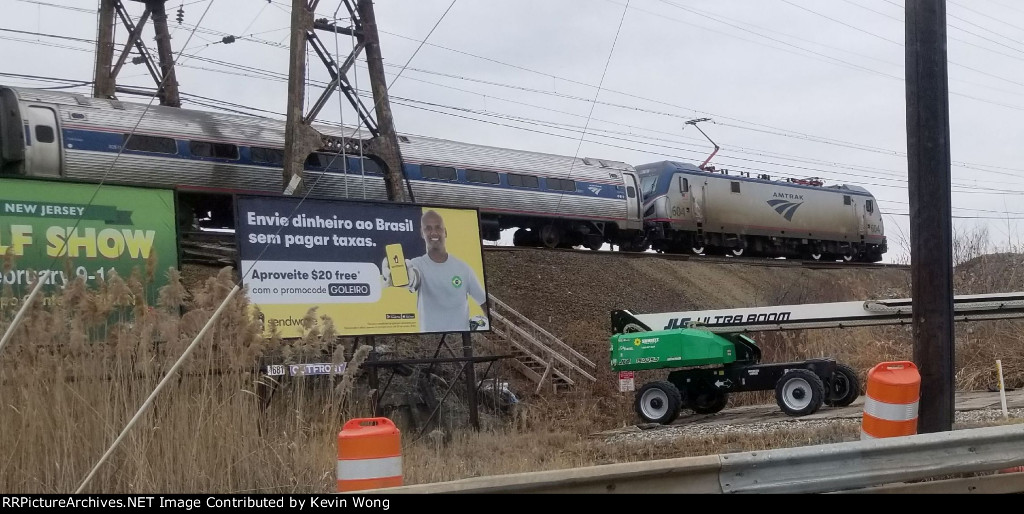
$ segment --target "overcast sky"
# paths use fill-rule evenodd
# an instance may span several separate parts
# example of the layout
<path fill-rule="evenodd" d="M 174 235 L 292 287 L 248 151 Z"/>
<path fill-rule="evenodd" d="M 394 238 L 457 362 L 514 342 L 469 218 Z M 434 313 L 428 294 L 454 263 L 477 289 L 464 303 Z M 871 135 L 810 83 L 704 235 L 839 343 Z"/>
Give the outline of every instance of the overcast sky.
<path fill-rule="evenodd" d="M 519 149 L 624 161 L 634 165 L 667 159 L 701 163 L 713 148 L 686 120 L 709 117 L 701 126 L 722 148 L 712 165 L 779 177 L 821 177 L 827 182 L 863 185 L 879 199 L 891 245 L 886 261 L 906 259 L 903 243 L 909 236 L 907 183 L 903 2 L 885 0 L 631 0 L 591 0 L 423 0 L 377 0 L 375 6 L 389 82 L 409 63 L 390 90 L 398 132 Z M 1020 243 L 1024 187 L 1021 135 L 1024 127 L 1024 3 L 1007 0 L 949 0 L 947 6 L 954 220 L 955 230 L 987 229 L 996 247 Z M 182 52 L 177 72 L 180 91 L 276 113 L 285 112 L 290 0 L 181 0 L 167 2 L 174 49 Z M 97 1 L 93 0 L 0 0 L 0 73 L 92 80 Z M 319 119 L 356 123 L 355 113 L 335 95 Z M 142 65 L 127 64 L 118 79 L 121 85 L 154 86 Z M 309 99 L 318 96 L 328 76 L 323 65 L 311 55 Z M 323 42 L 343 60 L 353 45 L 350 37 L 320 33 Z M 1 84 L 35 87 L 61 84 L 0 74 Z M 317 17 L 334 18 L 338 0 L 321 0 Z M 350 80 L 369 93 L 364 62 Z M 125 2 L 135 17 L 143 11 L 140 3 Z M 146 42 L 155 55 L 152 28 L 146 28 Z M 232 44 L 218 43 L 227 34 L 242 37 Z M 175 22 L 176 11 L 183 4 L 184 24 Z M 186 100 L 185 108 L 209 109 Z M 60 35 L 51 37 L 12 31 Z"/>

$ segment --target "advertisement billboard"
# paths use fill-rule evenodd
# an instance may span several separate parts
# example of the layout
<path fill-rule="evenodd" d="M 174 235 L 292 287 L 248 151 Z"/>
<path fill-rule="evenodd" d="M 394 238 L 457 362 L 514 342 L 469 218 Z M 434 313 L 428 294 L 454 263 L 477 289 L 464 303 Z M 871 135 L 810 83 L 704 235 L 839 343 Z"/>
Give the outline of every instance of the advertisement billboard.
<path fill-rule="evenodd" d="M 239 268 L 251 302 L 258 307 L 267 333 L 275 327 L 283 337 L 299 337 L 303 333 L 302 320 L 311 308 L 317 307 L 317 315 L 329 316 L 340 336 L 459 332 L 489 329 L 478 211 L 403 204 L 320 200 L 259 196 L 237 196 L 236 201 Z"/>
<path fill-rule="evenodd" d="M 177 240 L 174 193 L 169 190 L 49 181 L 2 178 L 0 183 L 0 302 L 6 307 L 15 305 L 28 293 L 37 276 L 41 276 L 44 283 L 44 305 L 77 277 L 83 278 L 88 286 L 94 286 L 115 271 L 127 280 L 137 269 L 146 286 L 147 302 L 155 303 L 158 288 L 166 284 L 166 269 L 178 266 Z"/>

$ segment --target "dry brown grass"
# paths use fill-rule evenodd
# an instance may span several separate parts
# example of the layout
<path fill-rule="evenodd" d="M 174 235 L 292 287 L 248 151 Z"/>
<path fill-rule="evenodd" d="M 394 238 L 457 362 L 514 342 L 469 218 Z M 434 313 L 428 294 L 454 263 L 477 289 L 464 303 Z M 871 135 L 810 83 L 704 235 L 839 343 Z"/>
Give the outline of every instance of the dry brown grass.
<path fill-rule="evenodd" d="M 310 312 L 306 337 L 290 342 L 260 337 L 244 295 L 237 296 L 187 363 L 180 378 L 169 386 L 88 487 L 89 492 L 334 492 L 337 431 L 346 420 L 371 414 L 359 376 L 283 381 L 266 405 L 267 382 L 259 383 L 258 365 L 268 362 L 347 362 L 355 371 L 369 348 L 339 341 L 329 320 Z M 231 269 L 224 270 L 190 295 L 173 269 L 156 305 L 139 303 L 143 279 L 111 277 L 98 291 L 88 291 L 79 283 L 63 292 L 61 306 L 35 307 L 0 358 L 0 492 L 73 492 L 234 284 Z M 591 433 L 635 423 L 631 394 L 619 392 L 610 380 L 560 395 L 519 393 L 524 401 L 507 416 L 485 416 L 482 432 L 467 431 L 457 409 L 444 408 L 453 429 L 445 438 L 403 431 L 405 483 L 412 484 L 500 474 L 835 442 L 856 439 L 858 426 L 841 424 L 824 430 L 790 426 L 759 434 L 686 436 L 662 444 L 608 444 Z M 862 377 L 877 362 L 911 359 L 913 348 L 908 327 L 760 334 L 765 363 L 829 356 L 857 368 Z M 958 390 L 985 389 L 994 386 L 994 361 L 1001 358 L 1007 387 L 1024 387 L 1024 339 L 1018 322 L 991 322 L 958 327 L 956 381 Z M 730 404 L 775 403 L 770 392 L 734 394 Z M 973 276 L 997 282 L 999 270 L 975 270 Z M 4 330 L 15 312 L 0 309 L 0 330 Z M 813 292 L 800 291 L 798 301 L 819 301 Z M 638 385 L 661 374 L 647 372 L 637 377 Z M 414 344 L 407 341 L 387 340 L 390 345 Z M 459 398 L 449 398 L 446 405 L 459 404 Z"/>
<path fill-rule="evenodd" d="M 233 286 L 230 270 L 224 271 L 189 298 L 172 269 L 170 286 L 162 290 L 157 306 L 119 307 L 140 299 L 139 284 L 112 277 L 96 291 L 88 291 L 79 283 L 64 292 L 62 306 L 51 308 L 34 307 L 0 359 L 0 492 L 72 493 Z M 95 492 L 324 492 L 333 490 L 337 431 L 342 421 L 360 408 L 347 402 L 353 381 L 336 377 L 329 386 L 281 388 L 264 411 L 260 403 L 257 364 L 278 341 L 264 339 L 249 316 L 244 294 L 236 297 L 187 362 L 177 380 L 171 382 L 86 489 Z M 320 362 L 335 338 L 329 333 L 312 332 L 297 343 L 276 347 L 292 356 L 321 353 Z M 0 311 L 0 330 L 6 329 L 14 312 Z M 358 351 L 355 358 L 365 358 L 365 351 Z"/>

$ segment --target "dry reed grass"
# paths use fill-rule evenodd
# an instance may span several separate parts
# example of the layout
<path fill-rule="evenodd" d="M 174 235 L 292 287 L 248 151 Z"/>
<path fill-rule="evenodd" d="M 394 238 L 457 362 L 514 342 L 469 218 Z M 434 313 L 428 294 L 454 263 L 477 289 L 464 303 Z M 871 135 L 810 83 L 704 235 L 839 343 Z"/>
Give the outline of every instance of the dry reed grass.
<path fill-rule="evenodd" d="M 80 281 L 64 291 L 59 307 L 34 306 L 0 358 L 0 492 L 68 493 L 73 492 L 234 285 L 229 268 L 224 270 L 190 297 L 182 287 L 176 270 L 169 270 L 170 285 L 161 290 L 157 305 L 144 305 L 138 280 L 112 276 L 95 291 L 87 290 Z M 88 486 L 90 492 L 326 492 L 334 489 L 336 431 L 347 414 L 358 409 L 346 402 L 354 384 L 352 375 L 331 378 L 330 387 L 282 387 L 264 410 L 259 391 L 267 389 L 257 381 L 257 365 L 273 348 L 290 357 L 328 352 L 335 340 L 328 322 L 291 345 L 262 337 L 244 295 L 237 295 L 186 363 L 177 380 L 172 381 Z M 14 314 L 12 308 L 0 313 L 0 330 L 5 330 Z M 366 350 L 358 350 L 354 359 L 365 358 Z M 350 361 L 351 369 L 358 369 L 359 361 Z"/>

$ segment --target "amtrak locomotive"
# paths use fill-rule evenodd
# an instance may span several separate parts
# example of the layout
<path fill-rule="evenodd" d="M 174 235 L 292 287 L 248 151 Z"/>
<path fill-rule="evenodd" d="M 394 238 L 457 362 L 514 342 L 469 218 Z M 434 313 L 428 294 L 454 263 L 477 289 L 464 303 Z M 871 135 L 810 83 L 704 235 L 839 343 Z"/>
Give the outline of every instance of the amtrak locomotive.
<path fill-rule="evenodd" d="M 686 163 L 657 163 L 638 167 L 611 160 L 571 157 L 470 144 L 404 134 L 398 138 L 404 162 L 403 171 L 418 203 L 479 209 L 484 240 L 499 240 L 502 230 L 514 229 L 513 244 L 552 247 L 585 246 L 596 250 L 606 243 L 627 251 L 659 250 L 843 259 L 879 261 L 886 248 L 880 217 L 871 195 L 856 186 L 819 187 L 709 173 Z M 38 177 L 176 188 L 185 214 L 195 209 L 221 220 L 231 220 L 230 192 L 276 193 L 281 191 L 285 124 L 279 120 L 98 99 L 72 93 L 0 86 L 0 175 Z M 305 162 L 305 184 L 314 185 L 310 197 L 385 200 L 386 194 L 381 167 L 372 159 L 315 152 Z M 330 126 L 315 127 L 326 136 L 364 137 L 353 130 Z"/>
<path fill-rule="evenodd" d="M 862 187 L 849 185 L 823 186 L 820 182 L 808 180 L 790 181 L 774 181 L 764 174 L 753 177 L 701 169 L 691 164 L 666 161 L 638 166 L 644 200 L 644 218 L 648 225 L 648 237 L 655 249 L 670 252 L 712 253 L 733 255 L 782 256 L 809 259 L 879 262 L 887 249 L 882 219 L 874 197 Z"/>

